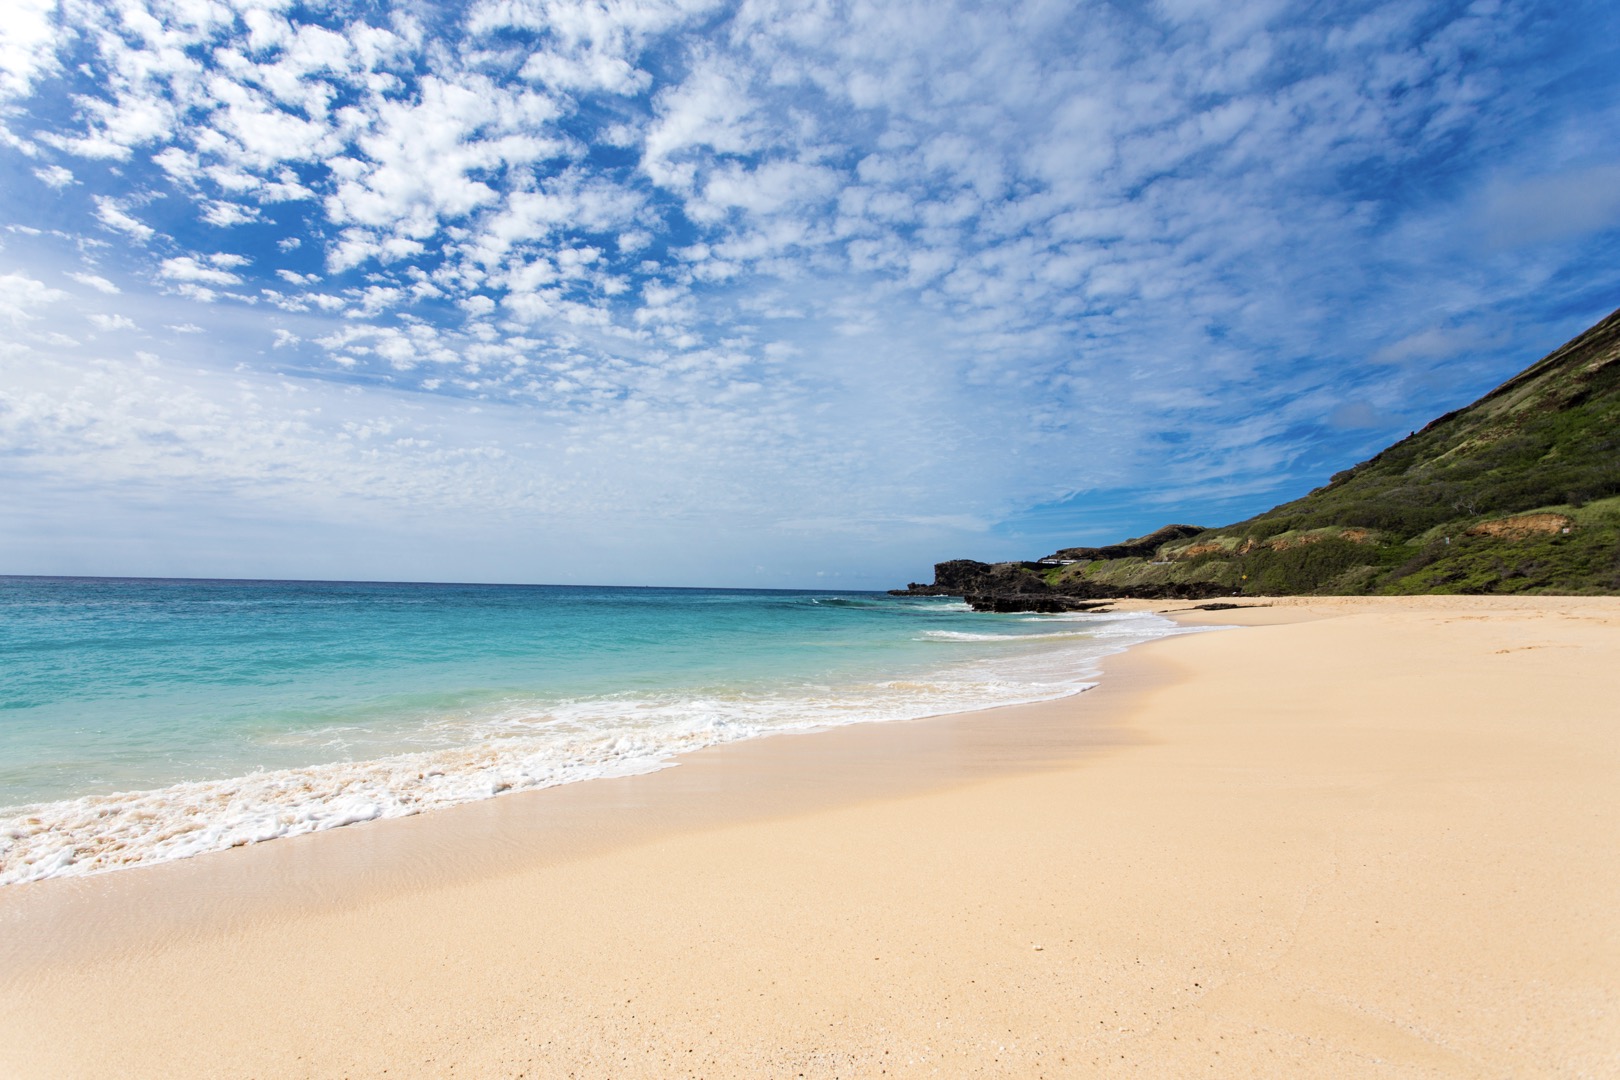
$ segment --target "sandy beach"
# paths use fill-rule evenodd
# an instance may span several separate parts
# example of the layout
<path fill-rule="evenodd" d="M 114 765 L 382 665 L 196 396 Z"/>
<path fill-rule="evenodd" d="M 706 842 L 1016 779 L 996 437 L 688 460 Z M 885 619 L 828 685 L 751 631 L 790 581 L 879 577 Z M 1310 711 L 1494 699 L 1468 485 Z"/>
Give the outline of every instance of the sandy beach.
<path fill-rule="evenodd" d="M 659 774 L 563 787 L 143 869 L 0 889 L 0 1074 L 9 1077 L 581 1076 L 586 1077 L 1144 1076 L 1607 1077 L 1620 1070 L 1620 599 L 1417 598 L 1267 600 L 1217 613 L 1159 604 L 1182 621 L 1233 628 L 1170 638 L 1110 659 L 1098 690 L 1043 705 L 762 740 L 704 751 Z"/>

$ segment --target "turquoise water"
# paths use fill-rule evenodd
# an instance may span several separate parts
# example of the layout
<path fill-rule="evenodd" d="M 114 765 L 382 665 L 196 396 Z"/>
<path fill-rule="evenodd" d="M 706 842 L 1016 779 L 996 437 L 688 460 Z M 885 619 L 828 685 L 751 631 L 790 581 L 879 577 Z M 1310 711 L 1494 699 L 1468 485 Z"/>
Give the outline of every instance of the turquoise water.
<path fill-rule="evenodd" d="M 1059 696 L 1085 688 L 1101 655 L 1174 629 L 1157 617 L 976 615 L 949 598 L 898 598 L 881 594 L 588 587 L 93 579 L 0 578 L 0 872 L 0 883 L 111 869 L 487 797 L 501 792 L 660 768 L 676 753 L 735 739 L 844 723 L 912 717 Z"/>

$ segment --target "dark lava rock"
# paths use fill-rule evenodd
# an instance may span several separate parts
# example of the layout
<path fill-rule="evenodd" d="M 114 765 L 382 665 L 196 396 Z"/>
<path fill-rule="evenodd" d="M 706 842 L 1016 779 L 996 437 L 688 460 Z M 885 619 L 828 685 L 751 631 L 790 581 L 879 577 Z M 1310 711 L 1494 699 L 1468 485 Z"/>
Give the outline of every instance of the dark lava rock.
<path fill-rule="evenodd" d="M 895 595 L 1020 595 L 1049 593 L 1051 588 L 1040 575 L 1042 568 L 1039 563 L 1013 562 L 990 564 L 964 559 L 935 564 L 935 582 L 929 586 L 913 582 L 906 590 L 894 590 Z"/>
<path fill-rule="evenodd" d="M 1075 582 L 1042 594 L 1012 593 L 969 594 L 964 597 L 975 610 L 1003 612 L 1031 612 L 1044 613 L 1093 610 L 1109 602 L 1125 599 L 1150 600 L 1192 600 L 1231 595 L 1231 588 L 1205 582 L 1156 584 L 1139 586 L 1111 587 L 1085 582 Z"/>
<path fill-rule="evenodd" d="M 1112 605 L 1108 600 L 1083 600 L 1059 594 L 1053 593 L 1048 595 L 1030 594 L 970 595 L 963 597 L 975 611 L 1010 613 L 1026 612 L 1043 613 L 1061 613 L 1106 610 Z"/>
<path fill-rule="evenodd" d="M 904 590 L 891 590 L 894 595 L 961 596 L 978 611 L 1052 613 L 1093 610 L 1104 603 L 1120 599 L 1192 600 L 1231 595 L 1231 589 L 1206 582 L 1176 583 L 1130 586 L 1110 586 L 1079 578 L 1062 582 L 1057 586 L 1049 585 L 1041 573 L 1048 568 L 1039 563 L 1011 562 L 988 564 L 972 560 L 952 560 L 935 565 L 935 581 L 930 585 L 914 583 Z M 1190 526 L 1172 526 L 1167 529 L 1198 531 Z M 1155 536 L 1168 533 L 1162 529 Z"/>
<path fill-rule="evenodd" d="M 894 596 L 961 596 L 976 610 L 988 612 L 1073 612 L 1077 610 L 1094 610 L 1107 602 L 1129 599 L 1136 601 L 1199 601 L 1217 596 L 1231 596 L 1231 589 L 1205 581 L 1167 581 L 1153 585 L 1105 585 L 1079 577 L 1049 586 L 1044 575 L 1052 568 L 1037 562 L 977 562 L 971 559 L 953 559 L 933 564 L 933 586 L 913 582 L 907 589 L 892 589 Z M 1168 525 L 1150 536 L 1115 547 L 1143 546 L 1152 540 L 1152 547 L 1205 530 L 1191 525 Z M 1108 551 L 1112 549 L 1077 549 L 1070 551 Z"/>
<path fill-rule="evenodd" d="M 1145 536 L 1117 544 L 1100 547 L 1079 547 L 1060 550 L 1049 557 L 1049 561 L 1075 561 L 1079 562 L 1128 558 L 1152 558 L 1159 547 L 1166 543 L 1187 539 L 1207 531 L 1204 527 L 1174 524 L 1165 526 Z"/>

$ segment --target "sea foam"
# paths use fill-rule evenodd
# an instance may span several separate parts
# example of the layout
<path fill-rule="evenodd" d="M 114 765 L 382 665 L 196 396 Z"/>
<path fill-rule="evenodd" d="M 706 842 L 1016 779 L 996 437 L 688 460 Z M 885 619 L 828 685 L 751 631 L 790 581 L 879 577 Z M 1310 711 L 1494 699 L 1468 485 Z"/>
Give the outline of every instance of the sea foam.
<path fill-rule="evenodd" d="M 1098 659 L 1133 643 L 1179 632 L 1168 620 L 1134 615 L 1124 619 L 1092 618 L 1052 631 L 993 634 L 926 630 L 921 637 L 941 647 L 939 663 L 894 679 L 759 689 L 674 690 L 592 695 L 570 700 L 509 700 L 501 705 L 442 717 L 392 742 L 402 752 L 376 754 L 378 746 L 343 728 L 284 733 L 276 738 L 322 747 L 358 747 L 366 757 L 177 783 L 146 790 L 84 795 L 0 810 L 0 885 L 145 865 L 384 818 L 404 816 L 508 793 L 592 779 L 632 775 L 668 767 L 679 754 L 742 739 L 864 722 L 898 720 L 1062 697 L 1093 686 Z M 966 659 L 957 658 L 968 643 L 982 651 Z"/>

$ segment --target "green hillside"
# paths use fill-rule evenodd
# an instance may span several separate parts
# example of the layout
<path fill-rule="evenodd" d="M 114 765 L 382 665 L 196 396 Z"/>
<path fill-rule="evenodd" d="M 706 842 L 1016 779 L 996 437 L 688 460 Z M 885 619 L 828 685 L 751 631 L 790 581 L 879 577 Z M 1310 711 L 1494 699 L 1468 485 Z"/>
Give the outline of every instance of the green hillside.
<path fill-rule="evenodd" d="M 1618 311 L 1468 407 L 1447 415 L 1305 496 L 1235 525 L 1207 530 L 1177 529 L 1174 538 L 1121 559 L 1108 549 L 1070 549 L 1051 557 L 1037 572 L 1053 593 L 1094 596 L 1108 592 L 1148 592 L 1176 585 L 1255 594 L 1465 592 L 1620 593 L 1620 315 Z"/>

